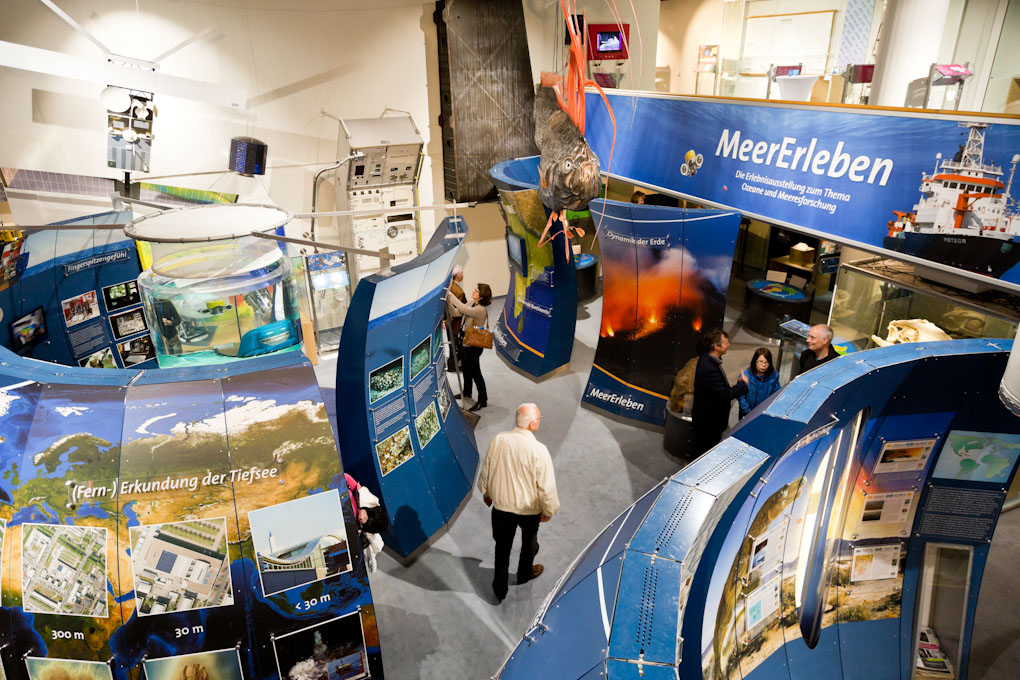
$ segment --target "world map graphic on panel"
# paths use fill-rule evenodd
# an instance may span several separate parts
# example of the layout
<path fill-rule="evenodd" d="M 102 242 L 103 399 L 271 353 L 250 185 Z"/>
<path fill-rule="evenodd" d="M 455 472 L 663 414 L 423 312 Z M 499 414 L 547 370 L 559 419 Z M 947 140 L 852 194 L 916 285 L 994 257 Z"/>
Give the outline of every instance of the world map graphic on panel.
<path fill-rule="evenodd" d="M 937 478 L 1001 484 L 1008 482 L 1010 474 L 1020 455 L 1020 435 L 1012 434 L 988 433 L 955 430 L 950 432 L 934 469 L 933 476 Z"/>

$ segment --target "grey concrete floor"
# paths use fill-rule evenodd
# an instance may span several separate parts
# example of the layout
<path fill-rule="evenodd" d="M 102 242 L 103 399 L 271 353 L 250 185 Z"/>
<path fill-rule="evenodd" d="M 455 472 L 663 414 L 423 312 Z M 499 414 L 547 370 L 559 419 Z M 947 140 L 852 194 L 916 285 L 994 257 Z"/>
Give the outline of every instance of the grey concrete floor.
<path fill-rule="evenodd" d="M 969 680 L 1004 680 L 1020 678 L 1020 618 L 1017 614 L 1017 596 L 1018 592 L 1017 559 L 1020 554 L 1020 508 L 1002 514 L 996 527 L 990 548 L 979 594 L 972 637 Z"/>

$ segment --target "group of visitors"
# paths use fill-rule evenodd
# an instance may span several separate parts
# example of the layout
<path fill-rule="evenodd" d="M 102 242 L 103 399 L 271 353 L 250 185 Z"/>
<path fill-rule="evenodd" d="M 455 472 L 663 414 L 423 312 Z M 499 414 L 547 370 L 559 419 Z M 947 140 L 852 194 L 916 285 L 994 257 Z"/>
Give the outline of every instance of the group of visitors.
<path fill-rule="evenodd" d="M 730 385 L 722 367 L 722 358 L 730 347 L 729 337 L 722 329 L 714 329 L 705 334 L 703 351 L 698 360 L 695 375 L 692 419 L 693 429 L 693 455 L 700 455 L 718 443 L 728 426 L 732 399 L 738 399 L 738 419 L 744 417 L 778 391 L 780 387 L 779 378 L 770 349 L 762 347 L 755 350 L 748 368 L 742 371 L 734 384 Z M 811 328 L 807 337 L 807 347 L 799 358 L 798 375 L 834 358 L 836 354 L 831 345 L 833 333 L 828 325 L 816 325 Z"/>

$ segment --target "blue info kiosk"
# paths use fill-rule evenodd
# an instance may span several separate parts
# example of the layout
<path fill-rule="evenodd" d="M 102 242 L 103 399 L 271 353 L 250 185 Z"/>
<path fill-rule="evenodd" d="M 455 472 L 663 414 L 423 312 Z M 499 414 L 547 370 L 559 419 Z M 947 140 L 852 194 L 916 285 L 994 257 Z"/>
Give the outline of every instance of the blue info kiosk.
<path fill-rule="evenodd" d="M 445 298 L 453 263 L 468 229 L 464 218 L 445 218 L 422 255 L 407 263 L 394 267 L 391 275 L 376 274 L 363 279 L 355 292 L 342 335 L 337 371 L 339 435 L 347 472 L 373 490 L 378 490 L 391 524 L 384 542 L 401 556 L 408 558 L 449 522 L 470 493 L 479 460 L 473 431 L 455 402 L 446 377 L 446 360 L 442 345 Z"/>

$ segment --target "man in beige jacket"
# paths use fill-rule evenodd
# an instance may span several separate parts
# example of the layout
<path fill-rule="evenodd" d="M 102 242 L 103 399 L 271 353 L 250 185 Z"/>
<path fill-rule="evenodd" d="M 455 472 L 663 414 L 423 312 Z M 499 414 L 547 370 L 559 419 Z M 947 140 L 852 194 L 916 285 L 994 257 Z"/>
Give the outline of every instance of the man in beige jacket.
<path fill-rule="evenodd" d="M 521 584 L 539 576 L 543 571 L 543 565 L 532 563 L 538 550 L 537 535 L 540 522 L 548 521 L 560 509 L 551 457 L 547 448 L 534 437 L 542 416 L 534 403 L 524 403 L 518 408 L 516 414 L 516 426 L 512 431 L 500 433 L 494 437 L 488 448 L 479 478 L 478 487 L 487 506 L 492 507 L 492 527 L 495 544 L 495 571 L 492 585 L 497 601 L 501 603 L 508 593 L 508 574 L 510 554 L 517 528 L 521 528 L 522 544 L 517 572 L 517 583 Z"/>

